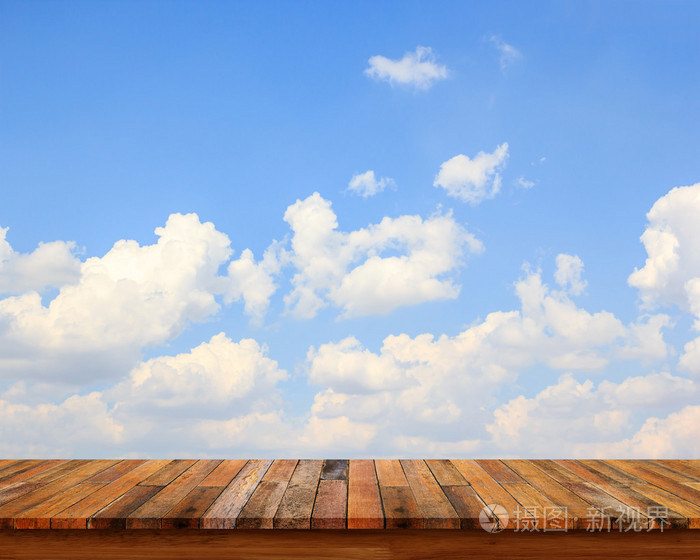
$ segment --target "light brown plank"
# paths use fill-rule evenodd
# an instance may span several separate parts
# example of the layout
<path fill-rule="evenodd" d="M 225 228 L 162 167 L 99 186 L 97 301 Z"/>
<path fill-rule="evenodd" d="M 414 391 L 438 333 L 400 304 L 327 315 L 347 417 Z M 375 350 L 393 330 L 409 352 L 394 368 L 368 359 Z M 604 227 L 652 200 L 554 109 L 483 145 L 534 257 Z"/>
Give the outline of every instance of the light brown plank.
<path fill-rule="evenodd" d="M 347 480 L 333 478 L 331 479 L 323 479 L 319 481 L 319 485 L 311 519 L 311 529 L 346 529 L 347 489 Z M 344 471 L 347 472 L 347 466 Z"/>
<path fill-rule="evenodd" d="M 443 486 L 442 489 L 459 517 L 461 529 L 480 529 L 479 515 L 486 505 L 473 488 L 468 485 L 457 485 L 455 486 Z"/>
<path fill-rule="evenodd" d="M 399 460 L 375 460 L 375 464 L 376 472 L 379 484 L 386 487 L 391 486 L 407 486 L 408 484 L 400 462 Z"/>
<path fill-rule="evenodd" d="M 172 460 L 170 461 L 155 473 L 143 481 L 138 484 L 142 486 L 166 486 L 194 464 L 197 461 L 193 459 L 191 460 Z"/>
<path fill-rule="evenodd" d="M 85 484 L 108 484 L 112 482 L 145 462 L 145 460 L 123 460 L 82 482 Z"/>
<path fill-rule="evenodd" d="M 200 485 L 200 486 L 223 487 L 227 487 L 245 465 L 248 460 L 242 459 L 240 460 L 223 460 L 219 466 L 210 473 Z"/>
<path fill-rule="evenodd" d="M 0 492 L 7 489 L 20 482 L 24 482 L 35 476 L 67 462 L 66 460 L 48 460 L 46 461 L 42 461 L 36 464 L 7 475 L 0 478 Z"/>
<path fill-rule="evenodd" d="M 170 462 L 166 460 L 149 460 L 126 472 L 120 477 L 57 514 L 51 519 L 51 527 L 65 529 L 86 529 L 88 525 L 88 519 L 106 506 L 121 496 L 142 481 Z"/>
<path fill-rule="evenodd" d="M 511 483 L 521 483 L 525 482 L 522 478 L 515 473 L 500 460 L 476 460 L 476 463 L 484 469 L 495 481 L 501 485 Z"/>
<path fill-rule="evenodd" d="M 648 482 L 674 494 L 694 504 L 700 504 L 700 491 L 684 485 L 663 474 L 660 474 L 648 468 L 640 462 L 636 461 L 607 460 L 606 462 L 615 466 Z"/>
<path fill-rule="evenodd" d="M 323 462 L 319 460 L 300 460 L 290 480 L 274 519 L 274 529 L 310 529 L 313 507 Z"/>
<path fill-rule="evenodd" d="M 430 529 L 460 529 L 459 517 L 436 481 L 431 471 L 423 460 L 401 460 L 401 464 L 424 520 L 424 527 Z"/>
<path fill-rule="evenodd" d="M 650 484 L 631 484 L 632 488 L 656 501 L 688 518 L 688 527 L 691 529 L 700 529 L 700 506 L 696 505 L 681 498 L 667 491 Z"/>
<path fill-rule="evenodd" d="M 452 463 L 448 460 L 425 460 L 426 463 L 441 486 L 451 486 L 468 485 L 468 483 Z"/>
<path fill-rule="evenodd" d="M 88 529 L 126 529 L 126 520 L 129 515 L 152 497 L 164 488 L 160 486 L 137 486 L 133 487 L 107 506 L 88 519 Z"/>
<path fill-rule="evenodd" d="M 696 466 L 692 461 L 688 460 L 666 460 L 665 459 L 654 461 L 661 464 L 672 468 L 680 472 L 682 472 L 690 476 L 696 477 L 700 479 L 700 466 Z"/>
<path fill-rule="evenodd" d="M 208 529 L 230 529 L 235 528 L 237 518 L 258 484 L 272 463 L 272 460 L 250 460 L 227 487 L 223 491 L 209 509 L 202 517 L 200 521 L 200 527 Z"/>
<path fill-rule="evenodd" d="M 677 469 L 672 466 L 659 461 L 647 460 L 648 461 L 641 461 L 644 466 L 660 474 L 663 474 L 679 482 L 700 482 L 700 476 L 696 476 Z"/>
<path fill-rule="evenodd" d="M 379 487 L 373 460 L 350 460 L 349 465 L 348 505 L 347 522 L 348 529 L 384 529 L 384 518 Z"/>
<path fill-rule="evenodd" d="M 199 460 L 190 467 L 158 493 L 129 515 L 126 525 L 127 529 L 156 529 L 161 528 L 161 519 L 172 509 L 219 464 L 221 460 Z"/>
<path fill-rule="evenodd" d="M 57 493 L 38 504 L 19 513 L 15 516 L 14 523 L 14 529 L 51 529 L 51 518 L 59 512 L 99 489 L 102 486 L 98 484 L 77 484 L 62 492 Z"/>
<path fill-rule="evenodd" d="M 272 529 L 274 525 L 274 517 L 297 463 L 296 460 L 278 460 L 274 461 L 253 493 L 238 517 L 237 522 L 237 527 L 243 529 Z"/>

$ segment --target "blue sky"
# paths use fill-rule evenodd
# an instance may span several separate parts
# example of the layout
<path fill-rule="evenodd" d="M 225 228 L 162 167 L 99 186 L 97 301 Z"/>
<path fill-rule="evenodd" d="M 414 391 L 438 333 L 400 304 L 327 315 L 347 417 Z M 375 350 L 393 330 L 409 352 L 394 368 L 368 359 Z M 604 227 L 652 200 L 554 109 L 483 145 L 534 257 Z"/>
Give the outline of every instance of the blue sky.
<path fill-rule="evenodd" d="M 0 456 L 348 456 L 671 456 L 700 458 L 700 172 L 700 75 L 699 6 L 691 2 L 196 2 L 4 2 L 0 10 L 0 252 Z"/>

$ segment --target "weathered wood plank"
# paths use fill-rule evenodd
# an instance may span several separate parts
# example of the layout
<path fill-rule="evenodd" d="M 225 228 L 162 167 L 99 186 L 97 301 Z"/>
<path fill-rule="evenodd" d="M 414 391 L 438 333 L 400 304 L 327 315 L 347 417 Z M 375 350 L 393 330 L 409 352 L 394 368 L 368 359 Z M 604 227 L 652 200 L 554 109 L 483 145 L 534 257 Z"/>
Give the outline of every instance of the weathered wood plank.
<path fill-rule="evenodd" d="M 348 460 L 324 460 L 320 478 L 322 480 L 347 480 L 348 472 Z"/>
<path fill-rule="evenodd" d="M 423 460 L 401 460 L 401 464 L 424 520 L 424 527 L 430 529 L 460 529 L 459 517 L 432 474 L 431 471 Z"/>
<path fill-rule="evenodd" d="M 224 487 L 204 486 L 197 486 L 192 490 L 171 510 L 162 518 L 161 527 L 164 529 L 178 529 L 185 528 L 198 529 L 200 526 L 200 518 L 214 502 L 224 489 Z"/>
<path fill-rule="evenodd" d="M 385 516 L 385 527 L 388 529 L 424 529 L 424 524 L 420 510 L 413 494 L 409 486 L 380 486 L 380 489 Z"/>
<path fill-rule="evenodd" d="M 76 503 L 55 515 L 51 521 L 51 528 L 74 529 L 86 529 L 88 525 L 88 519 L 109 504 L 137 485 L 167 464 L 168 460 L 149 460 L 126 472 L 123 475 L 95 491 Z"/>
<path fill-rule="evenodd" d="M 688 527 L 691 529 L 700 529 L 700 507 L 656 486 L 648 484 L 641 483 L 631 485 L 632 488 L 656 501 L 688 518 Z"/>
<path fill-rule="evenodd" d="M 192 466 L 197 460 L 171 460 L 159 470 L 145 480 L 139 483 L 142 486 L 165 486 L 175 479 Z"/>
<path fill-rule="evenodd" d="M 300 460 L 291 478 L 274 518 L 274 529 L 310 529 L 313 507 L 323 462 L 319 460 Z"/>
<path fill-rule="evenodd" d="M 44 462 L 40 460 L 19 460 L 17 461 L 13 461 L 7 465 L 0 473 L 0 484 L 4 484 L 5 480 L 10 477 L 19 474 Z"/>
<path fill-rule="evenodd" d="M 7 475 L 0 477 L 0 491 L 7 489 L 20 482 L 24 482 L 35 476 L 67 462 L 66 460 L 46 460 L 19 470 Z"/>
<path fill-rule="evenodd" d="M 263 480 L 271 482 L 281 482 L 287 484 L 295 470 L 298 460 L 280 459 L 276 459 L 272 464 L 265 474 Z"/>
<path fill-rule="evenodd" d="M 626 485 L 644 483 L 643 480 L 601 460 L 579 460 L 580 463 L 599 473 L 605 474 L 612 479 L 616 480 L 619 484 Z"/>
<path fill-rule="evenodd" d="M 200 527 L 208 529 L 230 529 L 235 528 L 237 518 L 258 484 L 272 463 L 272 460 L 250 460 L 227 487 L 223 491 L 209 509 L 202 517 L 200 521 Z"/>
<path fill-rule="evenodd" d="M 399 460 L 375 460 L 376 473 L 380 486 L 409 486 Z"/>
<path fill-rule="evenodd" d="M 515 513 L 520 506 L 517 500 L 510 494 L 499 484 L 478 464 L 472 460 L 450 460 L 474 489 L 482 500 L 486 503 L 488 507 L 486 512 L 493 523 L 500 523 L 499 519 L 495 516 L 491 510 L 491 506 L 499 505 L 506 509 L 509 515 L 509 519 L 505 529 L 512 529 L 515 527 L 514 520 Z"/>
<path fill-rule="evenodd" d="M 650 518 L 649 511 L 662 506 L 659 503 L 606 475 L 596 471 L 576 460 L 555 460 L 554 462 L 573 473 L 578 475 L 589 484 L 597 487 L 622 503 L 623 511 L 634 510 L 641 512 L 645 517 Z M 688 528 L 688 519 L 669 508 L 668 515 L 671 528 Z M 592 498 L 598 503 L 604 504 L 600 497 Z M 620 515 L 615 507 L 610 513 L 615 513 L 615 517 Z M 657 528 L 661 527 L 656 523 Z"/>
<path fill-rule="evenodd" d="M 507 483 L 502 486 L 519 502 L 520 507 L 516 508 L 512 515 L 515 528 L 522 531 L 539 529 L 541 530 L 547 527 L 544 510 L 556 506 L 553 502 L 528 483 L 525 482 L 521 483 Z"/>
<path fill-rule="evenodd" d="M 440 459 L 442 460 L 426 460 L 426 463 L 441 486 L 451 486 L 468 485 L 468 483 L 461 474 L 451 462 L 450 460 Z"/>
<path fill-rule="evenodd" d="M 272 529 L 274 525 L 274 517 L 296 466 L 297 460 L 278 460 L 274 461 L 263 477 L 238 517 L 237 522 L 237 527 L 243 529 Z"/>
<path fill-rule="evenodd" d="M 55 494 L 34 507 L 29 508 L 17 514 L 14 519 L 14 529 L 51 529 L 51 518 L 58 513 L 66 508 L 99 489 L 102 485 L 94 484 L 77 484 L 62 492 Z"/>
<path fill-rule="evenodd" d="M 248 461 L 243 459 L 241 460 L 223 460 L 205 479 L 199 486 L 224 487 L 228 486 Z"/>
<path fill-rule="evenodd" d="M 129 515 L 126 525 L 127 529 L 156 529 L 161 528 L 161 519 L 172 509 L 219 464 L 221 460 L 199 460 L 190 467 L 158 493 Z"/>
<path fill-rule="evenodd" d="M 688 460 L 669 460 L 661 459 L 663 460 L 654 461 L 661 464 L 672 468 L 680 472 L 682 472 L 688 475 L 700 478 L 700 466 L 695 465 L 692 461 Z"/>
<path fill-rule="evenodd" d="M 459 517 L 461 529 L 478 529 L 480 526 L 479 517 L 481 512 L 486 505 L 473 488 L 468 485 L 458 485 L 454 486 L 442 486 L 442 489 Z"/>
<path fill-rule="evenodd" d="M 348 529 L 384 529 L 384 518 L 378 482 L 373 460 L 350 460 L 349 465 L 348 501 L 347 525 Z"/>
<path fill-rule="evenodd" d="M 347 491 L 347 480 L 333 478 L 331 479 L 320 479 L 311 519 L 311 529 L 346 529 Z M 347 466 L 343 471 L 347 473 Z"/>
<path fill-rule="evenodd" d="M 700 482 L 700 475 L 696 476 L 675 468 L 673 466 L 662 463 L 659 461 L 647 460 L 640 462 L 646 467 L 660 474 L 663 474 L 679 482 Z"/>
<path fill-rule="evenodd" d="M 521 483 L 525 482 L 522 478 L 515 473 L 500 460 L 476 460 L 476 463 L 484 469 L 498 484 Z"/>
<path fill-rule="evenodd" d="M 128 472 L 134 469 L 145 462 L 145 460 L 123 460 L 84 481 L 83 484 L 108 484 L 116 480 Z"/>
<path fill-rule="evenodd" d="M 133 487 L 113 502 L 88 519 L 88 529 L 126 529 L 126 521 L 129 515 L 152 497 L 164 488 L 161 486 L 142 486 L 138 485 Z"/>
<path fill-rule="evenodd" d="M 86 462 L 76 469 L 72 470 L 63 476 L 49 483 L 43 485 L 20 497 L 0 506 L 0 528 L 7 529 L 14 528 L 14 518 L 23 511 L 41 504 L 50 499 L 55 495 L 64 492 L 70 491 L 70 488 L 111 465 L 114 461 L 100 460 Z"/>
<path fill-rule="evenodd" d="M 692 503 L 700 503 L 700 491 L 684 485 L 665 475 L 656 472 L 643 465 L 638 461 L 630 461 L 608 460 L 606 462 L 615 466 L 648 482 L 674 494 Z"/>

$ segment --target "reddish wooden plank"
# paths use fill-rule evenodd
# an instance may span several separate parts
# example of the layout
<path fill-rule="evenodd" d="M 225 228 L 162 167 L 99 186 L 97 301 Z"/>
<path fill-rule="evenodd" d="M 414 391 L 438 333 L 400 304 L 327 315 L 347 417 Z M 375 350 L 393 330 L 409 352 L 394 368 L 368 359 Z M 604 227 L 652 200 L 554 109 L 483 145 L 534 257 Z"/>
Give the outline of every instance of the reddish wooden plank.
<path fill-rule="evenodd" d="M 648 519 L 650 510 L 654 510 L 662 506 L 661 504 L 605 475 L 600 473 L 576 460 L 556 460 L 555 463 L 581 477 L 581 481 L 597 487 L 614 498 L 621 502 L 622 511 L 626 513 L 627 509 L 639 511 Z M 668 510 L 668 519 L 672 528 L 688 528 L 688 519 L 672 510 Z M 595 501 L 605 506 L 610 504 L 606 504 L 598 497 L 590 497 Z M 621 514 L 615 507 L 610 510 L 616 517 Z"/>
<path fill-rule="evenodd" d="M 297 463 L 296 460 L 278 460 L 274 461 L 255 490 L 239 515 L 237 521 L 237 527 L 243 529 L 274 529 L 274 517 L 281 502 Z"/>
<path fill-rule="evenodd" d="M 407 486 L 408 484 L 399 460 L 375 460 L 376 473 L 380 486 Z"/>
<path fill-rule="evenodd" d="M 423 529 L 424 525 L 423 518 L 417 503 L 409 486 L 380 486 L 380 490 L 384 509 L 385 519 L 385 525 L 387 529 L 393 529 L 397 528 L 406 529 Z"/>
<path fill-rule="evenodd" d="M 245 465 L 248 460 L 242 459 L 240 460 L 223 460 L 205 479 L 199 486 L 223 487 L 227 487 Z"/>
<path fill-rule="evenodd" d="M 451 486 L 468 485 L 468 483 L 461 474 L 451 462 L 452 461 L 441 459 L 443 460 L 425 460 L 426 463 L 441 486 Z"/>
<path fill-rule="evenodd" d="M 78 468 L 51 482 L 43 485 L 20 497 L 0 506 L 0 528 L 10 529 L 14 527 L 13 519 L 21 512 L 39 505 L 48 500 L 58 493 L 69 491 L 74 486 L 91 476 L 110 466 L 114 461 L 97 460 L 87 462 Z"/>
<path fill-rule="evenodd" d="M 494 480 L 500 484 L 509 483 L 523 483 L 525 481 L 500 460 L 476 460 L 476 463 L 489 473 Z"/>
<path fill-rule="evenodd" d="M 19 470 L 11 474 L 8 474 L 0 478 L 0 491 L 7 489 L 20 482 L 24 482 L 35 476 L 67 462 L 66 460 L 46 460 Z"/>
<path fill-rule="evenodd" d="M 127 529 L 161 529 L 161 519 L 172 509 L 216 467 L 222 461 L 218 460 L 198 460 L 192 466 L 171 482 L 162 490 L 129 515 L 126 524 Z"/>
<path fill-rule="evenodd" d="M 511 529 L 515 528 L 514 521 L 516 513 L 521 505 L 478 464 L 472 460 L 450 460 L 474 489 L 482 500 L 487 504 L 487 508 L 484 512 L 489 518 L 492 523 L 501 524 L 499 518 L 493 514 L 491 506 L 502 506 L 508 513 L 509 518 L 508 523 L 504 529 Z"/>
<path fill-rule="evenodd" d="M 108 484 L 116 480 L 128 472 L 134 469 L 145 462 L 145 460 L 123 460 L 84 481 L 87 484 Z"/>
<path fill-rule="evenodd" d="M 460 519 L 460 529 L 480 529 L 479 515 L 486 505 L 472 487 L 468 485 L 457 485 L 455 486 L 443 486 L 442 489 L 452 505 Z"/>
<path fill-rule="evenodd" d="M 323 462 L 319 460 L 299 460 L 275 515 L 273 524 L 275 529 L 311 529 L 311 516 Z"/>
<path fill-rule="evenodd" d="M 198 529 L 200 526 L 200 518 L 219 496 L 223 490 L 223 487 L 203 486 L 197 486 L 166 515 L 162 519 L 162 529 L 176 529 L 187 528 Z"/>
<path fill-rule="evenodd" d="M 436 481 L 431 471 L 423 460 L 401 460 L 401 464 L 424 520 L 424 527 L 430 529 L 460 529 L 459 517 Z"/>
<path fill-rule="evenodd" d="M 143 486 L 147 486 L 151 485 L 156 486 L 165 486 L 175 479 L 192 466 L 197 460 L 171 460 L 159 470 L 139 484 Z"/>
<path fill-rule="evenodd" d="M 272 460 L 250 460 L 229 485 L 223 491 L 209 509 L 202 517 L 200 521 L 200 527 L 210 529 L 231 529 L 236 527 L 236 519 L 265 473 L 272 463 Z"/>
<path fill-rule="evenodd" d="M 4 481 L 8 478 L 32 468 L 44 462 L 40 460 L 17 460 L 9 463 L 0 473 L 0 484 L 4 484 Z"/>
<path fill-rule="evenodd" d="M 348 501 L 347 525 L 348 529 L 384 529 L 384 518 L 379 487 L 373 460 L 350 460 L 349 465 Z"/>
<path fill-rule="evenodd" d="M 129 515 L 152 497 L 164 488 L 160 486 L 137 486 L 133 487 L 113 502 L 88 519 L 88 529 L 126 529 L 126 520 Z"/>
<path fill-rule="evenodd" d="M 88 525 L 88 519 L 109 504 L 113 502 L 140 482 L 160 469 L 170 461 L 164 460 L 151 460 L 139 465 L 135 468 L 126 472 L 120 477 L 57 514 L 51 519 L 51 528 L 74 529 L 86 529 Z"/>
<path fill-rule="evenodd" d="M 77 484 L 62 492 L 57 493 L 31 508 L 29 508 L 17 514 L 14 519 L 14 529 L 51 529 L 51 518 L 59 512 L 99 489 L 102 485 L 94 484 Z"/>
<path fill-rule="evenodd" d="M 311 520 L 311 529 L 346 529 L 347 490 L 347 481 L 336 479 L 324 479 L 320 480 Z"/>

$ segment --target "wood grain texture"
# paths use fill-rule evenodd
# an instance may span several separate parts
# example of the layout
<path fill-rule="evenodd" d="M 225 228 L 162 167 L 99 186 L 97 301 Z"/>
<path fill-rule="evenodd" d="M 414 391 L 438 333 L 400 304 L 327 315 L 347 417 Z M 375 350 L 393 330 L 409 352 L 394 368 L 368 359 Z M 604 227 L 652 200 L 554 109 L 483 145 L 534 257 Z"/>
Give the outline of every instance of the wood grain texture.
<path fill-rule="evenodd" d="M 427 465 L 424 460 L 402 460 L 401 463 L 408 482 L 415 498 L 423 518 L 424 527 L 430 529 L 460 529 L 460 519 Z"/>
<path fill-rule="evenodd" d="M 349 460 L 348 504 L 347 523 L 348 529 L 384 529 L 384 517 L 380 493 L 373 460 Z"/>
<path fill-rule="evenodd" d="M 300 460 L 295 469 L 274 518 L 274 529 L 311 529 L 311 517 L 323 462 L 319 460 Z"/>
<path fill-rule="evenodd" d="M 236 527 L 236 519 L 272 462 L 271 460 L 249 460 L 237 475 L 223 491 L 209 509 L 200 520 L 200 527 L 207 529 L 231 529 Z"/>
<path fill-rule="evenodd" d="M 130 514 L 163 489 L 163 487 L 150 485 L 144 486 L 138 486 L 133 487 L 117 499 L 99 511 L 88 519 L 88 529 L 126 529 L 126 521 Z"/>
<path fill-rule="evenodd" d="M 320 479 L 311 519 L 311 529 L 346 529 L 347 495 L 347 480 L 333 478 L 331 479 Z"/>
<path fill-rule="evenodd" d="M 237 527 L 243 529 L 274 529 L 274 517 L 281 502 L 297 463 L 297 460 L 283 460 L 279 459 L 274 461 L 253 493 L 238 517 Z"/>
<path fill-rule="evenodd" d="M 172 509 L 162 518 L 161 524 L 161 528 L 166 529 L 198 529 L 200 526 L 200 519 L 204 513 L 208 510 L 224 489 L 224 487 L 204 486 L 198 486 L 193 489 Z"/>
<path fill-rule="evenodd" d="M 467 481 L 455 467 L 450 460 L 425 460 L 426 463 L 432 472 L 435 478 L 441 486 L 451 486 L 468 485 Z"/>

